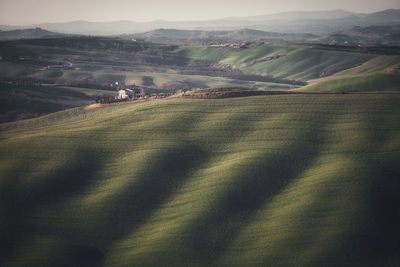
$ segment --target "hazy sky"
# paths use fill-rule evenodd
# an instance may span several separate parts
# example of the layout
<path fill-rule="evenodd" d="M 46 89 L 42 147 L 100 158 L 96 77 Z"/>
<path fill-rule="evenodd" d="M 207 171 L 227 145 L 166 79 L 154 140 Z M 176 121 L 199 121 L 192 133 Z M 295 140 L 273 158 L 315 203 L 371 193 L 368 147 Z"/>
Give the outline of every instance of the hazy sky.
<path fill-rule="evenodd" d="M 49 22 L 60 22 L 76 20 L 99 21 L 125 20 L 142 21 L 148 21 L 157 19 L 170 20 L 204 20 L 235 16 L 259 15 L 296 10 L 316 10 L 343 9 L 351 11 L 367 13 L 392 8 L 400 9 L 400 0 L 285 0 L 0 0 L 0 24 L 21 25 Z"/>

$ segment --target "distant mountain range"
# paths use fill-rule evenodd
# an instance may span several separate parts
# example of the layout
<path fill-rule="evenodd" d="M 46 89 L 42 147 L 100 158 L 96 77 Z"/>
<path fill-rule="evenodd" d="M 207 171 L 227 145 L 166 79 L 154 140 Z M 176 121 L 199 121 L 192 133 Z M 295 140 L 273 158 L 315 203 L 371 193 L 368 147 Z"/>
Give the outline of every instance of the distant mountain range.
<path fill-rule="evenodd" d="M 76 21 L 60 23 L 51 23 L 23 26 L 0 25 L 0 30 L 12 30 L 34 28 L 39 27 L 45 30 L 63 33 L 74 34 L 97 35 L 112 35 L 131 34 L 151 31 L 161 28 L 187 30 L 218 31 L 226 31 L 237 30 L 245 28 L 269 32 L 292 33 L 308 33 L 320 35 L 334 32 L 347 30 L 357 26 L 366 27 L 374 25 L 400 25 L 400 10 L 390 9 L 384 11 L 368 14 L 362 14 L 350 12 L 343 10 L 319 11 L 298 11 L 259 16 L 245 17 L 240 18 L 234 17 L 216 20 L 202 21 L 167 21 L 159 20 L 148 22 L 120 21 L 106 22 L 98 22 Z"/>

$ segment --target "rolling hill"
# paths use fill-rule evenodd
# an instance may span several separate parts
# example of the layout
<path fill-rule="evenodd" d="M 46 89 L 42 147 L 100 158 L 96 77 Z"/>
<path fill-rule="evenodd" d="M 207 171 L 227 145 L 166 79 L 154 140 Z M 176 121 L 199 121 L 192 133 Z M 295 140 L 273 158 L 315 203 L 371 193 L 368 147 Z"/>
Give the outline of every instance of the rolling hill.
<path fill-rule="evenodd" d="M 0 264 L 7 266 L 39 266 L 48 265 L 83 266 L 184 265 L 199 266 L 222 265 L 251 266 L 319 266 L 323 265 L 360 266 L 395 266 L 400 264 L 399 231 L 400 218 L 399 201 L 400 116 L 399 95 L 339 95 L 292 95 L 247 97 L 215 100 L 171 99 L 135 104 L 112 105 L 95 109 L 78 108 L 55 113 L 36 119 L 0 124 L 0 232 Z"/>
<path fill-rule="evenodd" d="M 380 73 L 369 75 L 359 76 L 348 78 L 344 78 L 332 79 L 320 82 L 314 83 L 295 90 L 302 91 L 306 91 L 319 92 L 323 91 L 328 92 L 364 92 L 371 91 L 369 92 L 378 91 L 400 91 L 400 74 L 390 74 Z"/>
<path fill-rule="evenodd" d="M 352 47 L 341 47 L 318 45 L 297 45 L 287 44 L 285 45 L 259 45 L 243 49 L 233 49 L 226 47 L 182 46 L 176 51 L 184 53 L 188 57 L 195 60 L 205 60 L 211 62 L 229 66 L 245 73 L 253 74 L 270 75 L 274 77 L 307 81 L 331 76 L 342 72 L 366 74 L 377 72 L 381 72 L 387 69 L 396 68 L 400 63 L 400 57 L 389 53 L 385 56 L 385 52 L 366 51 Z M 395 53 L 399 49 L 394 49 Z"/>

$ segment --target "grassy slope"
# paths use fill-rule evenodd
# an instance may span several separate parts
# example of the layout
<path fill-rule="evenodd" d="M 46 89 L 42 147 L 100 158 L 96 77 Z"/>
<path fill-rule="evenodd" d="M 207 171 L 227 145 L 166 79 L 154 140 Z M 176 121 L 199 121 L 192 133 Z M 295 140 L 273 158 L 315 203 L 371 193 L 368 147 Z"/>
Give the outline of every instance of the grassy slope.
<path fill-rule="evenodd" d="M 386 55 L 379 55 L 368 61 L 364 63 L 359 66 L 341 71 L 329 76 L 308 81 L 312 83 L 323 81 L 341 78 L 357 77 L 358 76 L 375 74 L 385 72 L 390 72 L 399 68 L 400 68 L 400 56 Z"/>
<path fill-rule="evenodd" d="M 222 63 L 235 66 L 240 67 L 240 65 L 254 59 L 258 59 L 263 58 L 269 56 L 274 56 L 286 54 L 290 52 L 294 51 L 298 49 L 302 49 L 304 47 L 292 45 L 283 46 L 273 45 L 263 45 L 252 48 L 241 50 L 232 50 L 236 52 L 235 53 L 224 59 Z"/>
<path fill-rule="evenodd" d="M 17 122 L 3 126 L 0 138 L 0 168 L 1 248 L 0 263 L 14 265 L 41 265 L 94 266 L 102 262 L 112 266 L 145 264 L 164 265 L 207 265 L 211 264 L 248 265 L 375 265 L 400 264 L 398 245 L 400 216 L 399 203 L 400 114 L 399 95 L 296 95 L 292 96 L 267 96 L 214 100 L 193 100 L 171 99 L 138 104 L 126 104 L 91 110 L 75 109 L 57 113 L 33 120 Z"/>
<path fill-rule="evenodd" d="M 332 77 L 340 77 L 360 75 L 365 74 L 369 74 L 386 71 L 387 70 L 391 70 L 400 67 L 400 56 L 392 56 L 383 55 L 373 58 L 373 59 L 366 62 L 360 66 L 358 67 L 346 70 L 337 73 Z"/>
<path fill-rule="evenodd" d="M 245 72 L 272 75 L 276 77 L 296 79 L 304 81 L 319 78 L 321 73 L 334 70 L 333 73 L 340 71 L 344 68 L 362 64 L 378 56 L 348 51 L 343 51 L 318 47 L 314 47 L 295 45 L 263 45 L 246 49 L 213 48 L 199 47 L 187 47 L 179 48 L 186 51 L 187 55 L 193 59 L 204 60 L 235 66 Z M 260 59 L 278 55 L 285 55 L 283 57 L 269 61 L 262 62 L 246 67 L 241 65 L 255 59 Z M 393 60 L 398 63 L 400 59 L 396 58 Z"/>
<path fill-rule="evenodd" d="M 354 77 L 348 78 L 341 78 L 318 82 L 295 90 L 302 91 L 316 91 L 339 92 L 351 92 L 374 91 L 400 91 L 400 74 L 388 74 L 380 73 L 376 74 Z"/>
<path fill-rule="evenodd" d="M 289 53 L 284 57 L 274 60 L 257 64 L 245 69 L 246 72 L 254 72 L 265 73 L 279 77 L 286 77 L 301 80 L 308 80 L 317 78 L 324 72 L 350 66 L 352 66 L 363 63 L 375 57 L 370 55 L 360 53 L 348 52 L 310 48 L 304 48 L 295 50 Z"/>

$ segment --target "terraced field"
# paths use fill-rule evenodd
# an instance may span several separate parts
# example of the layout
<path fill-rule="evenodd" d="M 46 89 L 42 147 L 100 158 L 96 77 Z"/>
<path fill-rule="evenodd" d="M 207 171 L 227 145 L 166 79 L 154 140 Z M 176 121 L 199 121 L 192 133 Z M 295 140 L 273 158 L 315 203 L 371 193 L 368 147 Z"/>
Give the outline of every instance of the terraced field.
<path fill-rule="evenodd" d="M 136 104 L 124 104 L 89 110 L 80 108 L 59 112 L 35 119 L 0 125 L 0 209 L 1 237 L 0 264 L 8 266 L 35 266 L 52 265 L 79 266 L 191 265 L 196 266 L 225 265 L 252 266 L 303 265 L 396 266 L 400 264 L 399 232 L 400 118 L 400 95 L 278 95 L 211 100 L 187 99 L 168 99 Z"/>

